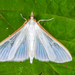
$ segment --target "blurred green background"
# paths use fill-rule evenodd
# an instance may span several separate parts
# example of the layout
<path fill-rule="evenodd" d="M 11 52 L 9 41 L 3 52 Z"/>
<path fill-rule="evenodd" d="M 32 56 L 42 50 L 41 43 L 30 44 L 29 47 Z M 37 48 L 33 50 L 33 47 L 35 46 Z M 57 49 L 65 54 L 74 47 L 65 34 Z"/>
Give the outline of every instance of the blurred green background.
<path fill-rule="evenodd" d="M 30 64 L 30 63 L 29 59 L 21 63 L 22 62 L 0 62 L 0 75 L 75 75 L 75 0 L 0 0 L 0 42 L 10 35 L 11 34 L 22 25 L 23 25 L 24 21 L 20 15 L 21 14 L 26 18 L 28 19 L 30 15 L 31 12 L 33 11 L 35 17 L 37 21 L 40 19 L 49 19 L 53 17 L 54 17 L 54 19 L 50 21 L 48 21 L 40 22 L 41 25 L 53 36 L 59 41 L 68 49 L 71 54 L 73 58 L 74 59 L 70 62 L 58 64 L 53 62 L 42 62 L 38 60 L 33 59 L 33 64 Z"/>

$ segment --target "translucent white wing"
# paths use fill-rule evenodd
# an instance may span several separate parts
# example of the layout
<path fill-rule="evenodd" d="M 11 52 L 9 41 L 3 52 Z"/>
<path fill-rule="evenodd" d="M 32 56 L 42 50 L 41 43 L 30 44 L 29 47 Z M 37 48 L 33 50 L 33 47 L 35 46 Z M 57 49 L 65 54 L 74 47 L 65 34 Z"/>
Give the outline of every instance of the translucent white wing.
<path fill-rule="evenodd" d="M 35 28 L 38 30 L 36 31 L 38 36 L 37 36 L 39 40 L 39 42 L 37 42 L 37 47 L 36 54 L 35 58 L 40 60 L 43 61 L 48 61 L 48 60 L 59 63 L 67 62 L 72 60 L 72 58 L 69 52 L 68 51 L 63 45 L 59 44 L 59 42 L 58 42 L 53 38 L 51 37 L 43 30 L 37 25 Z"/>
<path fill-rule="evenodd" d="M 0 46 L 0 61 L 22 61 L 27 58 L 27 54 L 26 43 L 26 39 L 25 39 L 27 34 L 28 26 L 30 25 L 27 24 L 26 26 L 22 28 L 22 29 L 12 36 L 6 40 L 1 43 Z M 22 51 L 23 51 L 23 52 L 22 53 Z"/>
<path fill-rule="evenodd" d="M 13 60 L 16 61 L 23 61 L 27 59 L 28 59 L 28 55 L 27 46 L 26 39 L 25 39 L 20 46 L 15 54 L 15 55 Z"/>
<path fill-rule="evenodd" d="M 50 45 L 48 40 L 44 34 L 41 29 L 37 24 L 35 27 L 37 35 L 37 37 L 42 45 L 44 49 L 47 54 L 48 58 L 48 60 L 54 61 L 56 58 L 56 57 L 53 50 Z M 37 56 L 36 55 L 36 57 L 37 57 Z M 40 61 L 40 58 L 39 59 Z"/>
<path fill-rule="evenodd" d="M 35 56 L 36 54 L 35 58 L 40 60 L 43 61 L 49 61 L 48 56 L 44 48 L 39 39 L 37 39 L 37 46 Z"/>
<path fill-rule="evenodd" d="M 55 62 L 60 63 L 67 62 L 72 60 L 72 58 L 68 50 L 63 46 L 53 39 L 48 35 L 45 33 L 45 35 L 48 39 L 49 41 L 49 45 L 50 43 L 51 47 L 53 50 L 56 56 L 56 58 Z"/>
<path fill-rule="evenodd" d="M 11 48 L 11 43 L 10 45 L 9 41 L 6 41 L 5 43 L 0 46 L 0 61 L 6 61 Z"/>

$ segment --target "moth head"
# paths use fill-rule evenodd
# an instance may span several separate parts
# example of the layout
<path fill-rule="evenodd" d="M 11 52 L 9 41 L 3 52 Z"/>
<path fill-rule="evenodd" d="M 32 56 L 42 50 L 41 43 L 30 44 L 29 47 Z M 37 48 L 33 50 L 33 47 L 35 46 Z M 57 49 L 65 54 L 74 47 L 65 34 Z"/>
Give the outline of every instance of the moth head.
<path fill-rule="evenodd" d="M 34 20 L 32 19 L 36 19 L 35 18 L 33 14 L 33 12 L 31 12 L 31 16 L 29 16 L 29 19 Z"/>

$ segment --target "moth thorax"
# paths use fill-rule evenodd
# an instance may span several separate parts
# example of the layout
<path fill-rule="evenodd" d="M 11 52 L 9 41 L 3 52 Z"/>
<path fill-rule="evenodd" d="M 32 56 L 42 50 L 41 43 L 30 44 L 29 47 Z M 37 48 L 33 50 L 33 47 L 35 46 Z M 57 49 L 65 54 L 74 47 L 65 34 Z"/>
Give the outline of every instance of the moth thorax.
<path fill-rule="evenodd" d="M 31 20 L 33 20 L 33 17 L 31 17 Z"/>

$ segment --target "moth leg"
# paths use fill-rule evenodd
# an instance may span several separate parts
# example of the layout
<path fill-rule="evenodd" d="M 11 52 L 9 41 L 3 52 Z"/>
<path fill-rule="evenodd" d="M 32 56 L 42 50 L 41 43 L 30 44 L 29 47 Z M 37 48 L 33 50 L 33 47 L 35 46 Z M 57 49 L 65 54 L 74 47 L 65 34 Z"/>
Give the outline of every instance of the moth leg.
<path fill-rule="evenodd" d="M 50 19 L 43 19 L 38 21 L 38 23 L 41 21 L 49 21 L 54 19 L 54 17 Z"/>
<path fill-rule="evenodd" d="M 27 22 L 27 19 L 22 16 L 22 14 L 20 14 L 23 19 L 26 20 L 25 23 Z"/>

